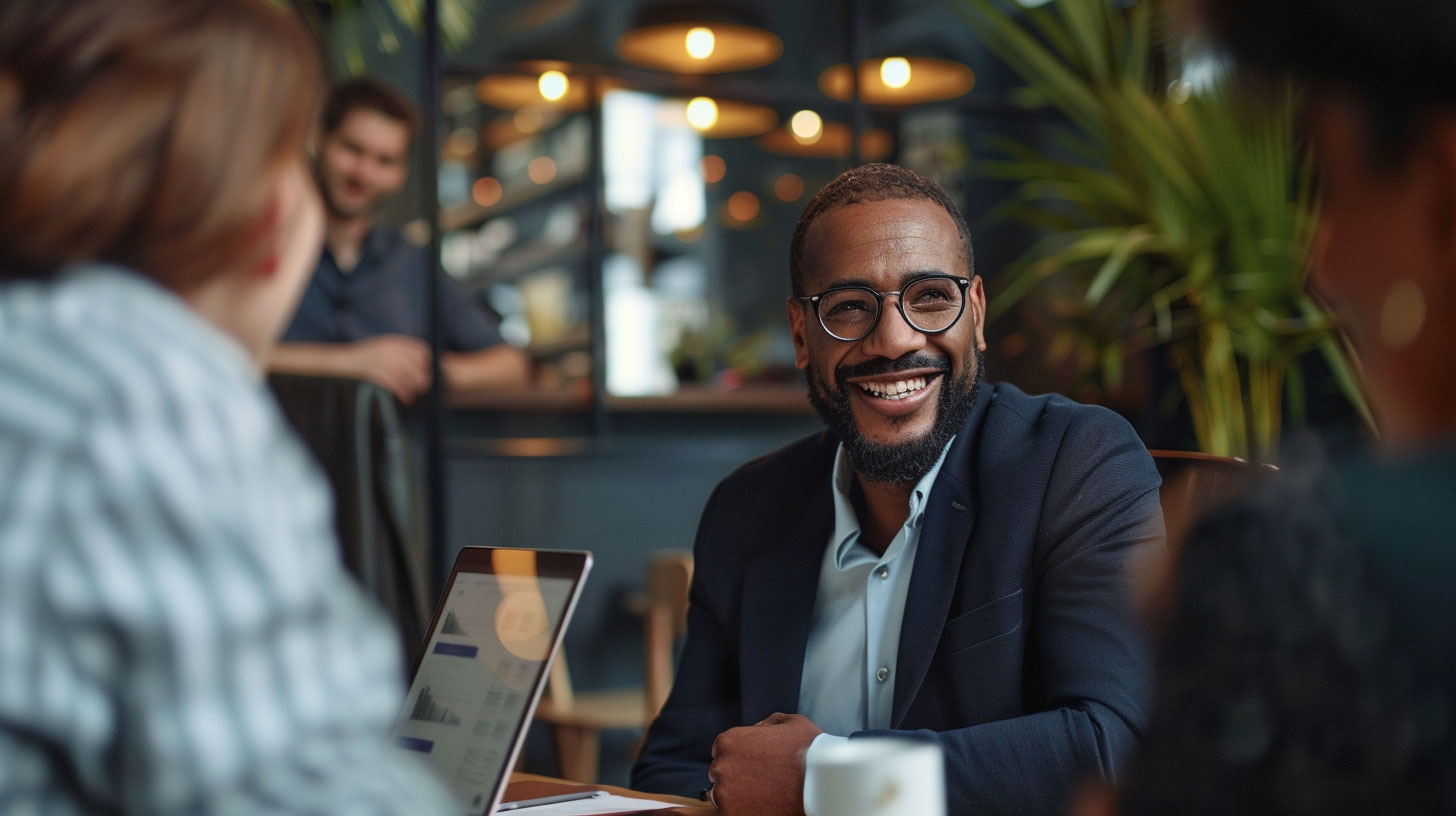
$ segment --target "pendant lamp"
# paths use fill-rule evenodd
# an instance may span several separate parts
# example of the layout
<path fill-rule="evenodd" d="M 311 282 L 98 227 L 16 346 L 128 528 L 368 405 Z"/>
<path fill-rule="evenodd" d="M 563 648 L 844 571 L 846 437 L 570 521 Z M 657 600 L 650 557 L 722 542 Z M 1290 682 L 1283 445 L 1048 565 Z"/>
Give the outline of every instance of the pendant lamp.
<path fill-rule="evenodd" d="M 630 64 L 664 72 L 695 75 L 739 71 L 768 65 L 778 59 L 783 49 L 781 38 L 769 30 L 746 9 L 711 2 L 671 2 L 647 7 L 636 15 L 629 30 L 617 40 L 618 57 Z"/>

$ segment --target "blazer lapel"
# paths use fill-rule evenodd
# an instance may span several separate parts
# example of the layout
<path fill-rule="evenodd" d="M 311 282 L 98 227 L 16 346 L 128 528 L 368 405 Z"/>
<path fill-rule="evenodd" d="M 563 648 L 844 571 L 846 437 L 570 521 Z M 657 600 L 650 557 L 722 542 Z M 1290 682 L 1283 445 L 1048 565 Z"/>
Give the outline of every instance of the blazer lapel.
<path fill-rule="evenodd" d="M 899 728 L 927 673 L 941 635 L 961 572 L 961 564 L 974 529 L 977 511 L 973 501 L 975 474 L 974 463 L 979 460 L 980 433 L 989 404 L 995 399 L 995 385 L 986 384 L 950 450 L 932 489 L 919 540 L 900 633 L 895 690 L 890 728 Z"/>
<path fill-rule="evenodd" d="M 797 713 L 806 645 L 812 621 L 820 568 L 834 520 L 828 469 L 821 483 L 796 519 L 786 530 L 780 544 L 750 563 L 745 574 L 741 640 L 743 655 L 747 656 L 742 667 L 742 703 L 745 717 L 752 723 L 775 712 Z"/>

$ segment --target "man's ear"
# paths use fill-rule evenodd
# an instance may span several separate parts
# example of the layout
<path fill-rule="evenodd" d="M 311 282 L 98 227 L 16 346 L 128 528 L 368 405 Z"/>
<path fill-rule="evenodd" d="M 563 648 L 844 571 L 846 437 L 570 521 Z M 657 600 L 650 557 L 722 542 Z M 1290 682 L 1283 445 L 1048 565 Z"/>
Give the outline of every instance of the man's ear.
<path fill-rule="evenodd" d="M 984 335 L 986 316 L 986 305 L 982 278 L 977 275 L 972 277 L 971 282 L 967 290 L 967 296 L 969 316 L 974 320 L 974 341 L 977 349 L 982 352 L 988 350 Z"/>
<path fill-rule="evenodd" d="M 808 367 L 808 359 L 805 314 L 806 310 L 801 301 L 792 296 L 786 299 L 788 322 L 795 350 L 795 365 L 802 370 Z"/>

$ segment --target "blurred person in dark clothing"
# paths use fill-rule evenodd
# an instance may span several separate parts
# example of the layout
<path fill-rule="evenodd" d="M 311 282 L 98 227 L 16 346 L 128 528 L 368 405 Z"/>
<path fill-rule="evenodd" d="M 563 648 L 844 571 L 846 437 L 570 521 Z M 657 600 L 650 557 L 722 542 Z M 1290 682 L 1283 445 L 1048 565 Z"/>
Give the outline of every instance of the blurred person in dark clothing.
<path fill-rule="evenodd" d="M 1298 80 L 1305 86 L 1307 123 L 1320 175 L 1320 228 L 1311 280 L 1337 317 L 1355 352 L 1380 440 L 1370 452 L 1341 450 L 1287 462 L 1282 477 L 1195 528 L 1178 569 L 1177 595 L 1161 650 L 1162 682 L 1144 757 L 1122 793 L 1126 813 L 1456 813 L 1456 556 L 1456 4 L 1448 0 L 1204 0 L 1199 7 L 1209 27 L 1253 78 Z"/>
<path fill-rule="evenodd" d="M 402 700 L 397 643 L 384 619 L 339 564 L 326 486 L 260 381 L 260 366 L 295 304 L 320 247 L 323 216 L 302 150 L 322 88 L 315 46 L 299 22 L 261 0 L 8 0 L 0 5 L 0 425 L 0 811 L 7 813 L 455 813 L 450 796 L 423 765 L 390 744 L 387 730 Z"/>
<path fill-rule="evenodd" d="M 1452 771 L 1440 745 L 1453 700 L 1431 676 L 1416 671 L 1403 635 L 1411 623 L 1392 618 L 1396 604 L 1374 579 L 1359 546 L 1342 532 L 1341 513 L 1331 512 L 1331 496 L 1338 492 L 1331 469 L 1312 451 L 1287 457 L 1284 472 L 1265 479 L 1240 500 L 1203 518 L 1184 542 L 1170 578 L 1175 586 L 1158 639 L 1158 686 L 1144 754 L 1135 761 L 1121 793 L 1120 811 L 1124 816 L 1272 814 L 1319 816 L 1442 813 L 1439 796 Z"/>
<path fill-rule="evenodd" d="M 370 77 L 347 81 L 333 90 L 324 106 L 315 171 L 325 207 L 326 224 L 324 249 L 294 316 L 268 362 L 273 371 L 352 377 L 382 385 L 404 403 L 412 403 L 429 388 L 431 377 L 426 310 L 428 301 L 427 266 L 424 251 L 395 231 L 376 224 L 375 213 L 382 200 L 401 190 L 406 180 L 408 151 L 418 119 L 411 103 L 392 87 Z M 523 351 L 503 342 L 492 319 L 458 285 L 441 273 L 438 282 L 441 294 L 440 318 L 445 351 L 440 363 L 448 388 L 455 393 L 524 385 L 529 375 L 529 362 Z"/>

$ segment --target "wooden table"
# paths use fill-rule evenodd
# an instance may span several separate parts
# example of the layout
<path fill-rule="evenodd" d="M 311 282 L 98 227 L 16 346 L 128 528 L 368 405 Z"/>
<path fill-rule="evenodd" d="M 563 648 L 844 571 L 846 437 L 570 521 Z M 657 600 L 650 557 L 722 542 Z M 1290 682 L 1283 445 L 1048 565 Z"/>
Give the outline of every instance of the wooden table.
<path fill-rule="evenodd" d="M 713 816 L 718 812 L 710 804 L 696 800 L 667 795 L 642 793 L 610 785 L 586 785 L 534 774 L 513 773 L 503 800 L 508 801 L 549 796 L 579 790 L 604 790 L 614 794 L 669 803 L 677 806 L 671 808 L 641 812 L 653 816 Z M 528 814 L 530 810 L 521 810 L 521 814 Z"/>

